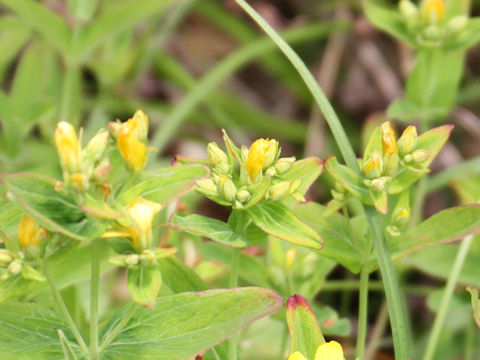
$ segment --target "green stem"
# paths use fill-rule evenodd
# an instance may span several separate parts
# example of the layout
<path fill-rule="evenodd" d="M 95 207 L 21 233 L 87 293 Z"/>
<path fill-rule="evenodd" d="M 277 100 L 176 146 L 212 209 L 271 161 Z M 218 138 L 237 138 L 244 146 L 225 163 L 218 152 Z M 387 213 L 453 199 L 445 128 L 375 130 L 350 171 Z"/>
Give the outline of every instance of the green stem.
<path fill-rule="evenodd" d="M 68 324 L 76 340 L 82 351 L 86 354 L 89 352 L 88 347 L 85 342 L 70 314 L 60 293 L 60 292 L 56 286 L 49 270 L 48 266 L 44 262 L 44 274 L 48 282 L 52 292 L 53 297 L 59 308 L 61 312 Z"/>
<path fill-rule="evenodd" d="M 100 239 L 94 239 L 91 244 L 91 280 L 90 303 L 90 354 L 91 360 L 98 360 L 99 353 L 98 352 L 98 312 L 99 296 L 100 274 L 100 260 L 99 251 Z"/>
<path fill-rule="evenodd" d="M 360 360 L 364 359 L 365 346 L 367 334 L 367 330 L 368 300 L 368 292 L 369 274 L 368 269 L 364 268 L 360 274 L 359 304 L 358 326 L 358 330 L 356 352 L 356 357 Z"/>
<path fill-rule="evenodd" d="M 470 322 L 467 327 L 466 331 L 465 342 L 465 355 L 464 360 L 474 360 L 475 346 L 475 335 L 476 331 L 475 324 L 474 322 Z"/>
<path fill-rule="evenodd" d="M 409 333 L 406 312 L 395 269 L 387 245 L 383 236 L 381 226 L 375 209 L 371 207 L 365 207 L 366 213 L 372 235 L 373 243 L 378 259 L 381 274 L 385 285 L 385 289 L 392 329 L 396 358 L 398 360 L 407 360 L 411 351 L 408 337 Z M 297 70 L 313 96 L 324 116 L 333 134 L 347 166 L 358 173 L 361 172 L 356 156 L 338 117 L 321 88 L 302 60 L 277 32 L 250 6 L 243 0 L 235 0 L 257 23 L 270 37 L 277 45 Z"/>
<path fill-rule="evenodd" d="M 323 292 L 336 292 L 346 290 L 358 290 L 360 287 L 360 281 L 356 280 L 330 280 L 322 285 L 320 291 Z M 405 291 L 408 293 L 427 295 L 431 293 L 437 289 L 436 287 L 432 286 L 419 285 L 419 286 L 410 285 L 410 286 L 405 287 Z M 376 291 L 374 292 L 384 291 L 383 283 L 380 281 L 369 281 L 368 286 L 369 291 Z"/>
<path fill-rule="evenodd" d="M 229 288 L 234 288 L 238 286 L 238 274 L 240 258 L 241 250 L 240 248 L 234 248 L 232 254 L 232 261 L 230 274 L 229 281 Z M 229 341 L 229 353 L 228 360 L 237 360 L 237 350 L 238 336 L 234 334 Z"/>
<path fill-rule="evenodd" d="M 436 316 L 423 358 L 423 360 L 429 360 L 433 359 L 440 335 L 448 310 L 454 290 L 456 284 L 472 241 L 473 236 L 471 235 L 463 239 L 460 246 L 446 285 L 438 312 Z"/>
<path fill-rule="evenodd" d="M 425 176 L 419 180 L 415 193 L 410 225 L 411 228 L 421 222 L 422 216 L 422 212 L 425 199 L 426 191 L 427 177 Z"/>
<path fill-rule="evenodd" d="M 129 310 L 126 314 L 122 319 L 108 335 L 102 343 L 98 352 L 100 356 L 121 331 L 129 321 L 134 314 L 137 308 L 137 304 L 133 302 Z"/>
<path fill-rule="evenodd" d="M 408 360 L 411 356 L 411 348 L 408 333 L 409 335 L 406 311 L 402 294 L 399 285 L 397 274 L 393 264 L 388 246 L 382 234 L 382 229 L 375 208 L 371 207 L 366 207 L 367 220 L 369 224 L 372 239 L 385 289 L 386 300 L 389 311 L 392 335 L 394 342 L 395 358 L 399 360 Z"/>

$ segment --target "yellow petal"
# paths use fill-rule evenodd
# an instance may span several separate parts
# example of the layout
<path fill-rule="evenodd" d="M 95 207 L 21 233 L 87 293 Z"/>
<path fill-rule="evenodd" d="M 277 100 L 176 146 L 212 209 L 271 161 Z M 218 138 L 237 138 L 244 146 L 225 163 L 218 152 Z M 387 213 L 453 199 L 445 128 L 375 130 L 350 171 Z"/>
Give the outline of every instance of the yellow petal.
<path fill-rule="evenodd" d="M 138 226 L 139 230 L 145 233 L 149 232 L 152 226 L 153 219 L 156 213 L 160 211 L 162 207 L 161 204 L 156 203 L 145 199 L 140 197 L 139 197 L 132 201 L 126 208 L 128 213 Z"/>
<path fill-rule="evenodd" d="M 71 173 L 79 172 L 80 168 L 80 144 L 75 131 L 74 127 L 70 124 L 63 121 L 58 123 L 56 128 L 54 137 L 57 149 L 63 168 Z"/>
<path fill-rule="evenodd" d="M 273 139 L 266 139 L 260 138 L 255 141 L 251 146 L 248 152 L 248 158 L 247 156 L 246 166 L 250 179 L 254 180 L 255 178 L 263 168 L 267 167 L 272 165 L 276 156 L 278 148 L 278 142 Z"/>
<path fill-rule="evenodd" d="M 121 155 L 124 159 L 131 167 L 134 170 L 141 170 L 145 164 L 147 156 L 147 151 L 146 142 L 148 130 L 148 117 L 140 110 L 138 110 L 133 117 L 126 122 L 121 124 L 118 130 L 117 145 Z"/>
<path fill-rule="evenodd" d="M 343 350 L 341 346 L 338 342 L 334 341 L 330 341 L 325 343 L 324 343 L 317 348 L 316 354 L 314 360 L 344 360 L 344 355 Z"/>
<path fill-rule="evenodd" d="M 390 123 L 391 122 L 386 122 L 381 125 L 382 135 L 383 153 L 387 155 L 395 154 L 398 152 L 397 148 L 396 137 L 395 133 Z"/>
<path fill-rule="evenodd" d="M 444 16 L 445 10 L 445 5 L 444 0 L 427 0 L 424 4 L 424 15 L 425 21 L 429 22 L 430 23 L 436 23 L 442 20 Z"/>
<path fill-rule="evenodd" d="M 288 360 L 307 360 L 304 355 L 297 351 L 293 353 L 289 356 Z"/>
<path fill-rule="evenodd" d="M 43 233 L 43 230 L 40 234 L 37 230 L 37 224 L 30 216 L 26 215 L 21 219 L 18 230 L 18 237 L 19 243 L 22 249 L 26 247 L 31 244 L 33 244 L 38 247 L 40 246 L 40 237 Z"/>

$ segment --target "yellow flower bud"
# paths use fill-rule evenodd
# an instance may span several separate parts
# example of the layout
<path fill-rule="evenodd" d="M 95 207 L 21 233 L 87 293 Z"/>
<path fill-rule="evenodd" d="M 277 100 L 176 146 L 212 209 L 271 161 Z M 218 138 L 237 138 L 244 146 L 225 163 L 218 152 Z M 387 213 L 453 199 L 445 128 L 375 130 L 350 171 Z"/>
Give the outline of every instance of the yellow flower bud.
<path fill-rule="evenodd" d="M 399 152 L 400 155 L 403 156 L 410 153 L 414 148 L 416 146 L 417 140 L 417 130 L 415 126 L 410 125 L 404 130 L 397 143 Z"/>
<path fill-rule="evenodd" d="M 408 0 L 401 0 L 399 3 L 399 8 L 400 12 L 406 20 L 409 20 L 417 17 L 419 12 L 417 7 L 415 4 Z"/>
<path fill-rule="evenodd" d="M 207 196 L 218 196 L 217 187 L 213 180 L 208 178 L 209 179 L 201 179 L 197 181 L 195 188 L 196 191 Z"/>
<path fill-rule="evenodd" d="M 381 156 L 378 151 L 374 151 L 371 155 L 364 163 L 364 168 L 363 170 L 365 175 L 370 179 L 378 178 L 382 174 L 383 170 L 383 161 Z"/>
<path fill-rule="evenodd" d="M 19 275 L 22 270 L 22 264 L 19 260 L 15 260 L 11 262 L 8 267 L 8 271 L 13 275 Z"/>
<path fill-rule="evenodd" d="M 88 190 L 89 186 L 89 182 L 87 177 L 84 175 L 80 173 L 76 173 L 72 175 L 70 179 L 71 184 L 79 190 L 81 191 L 85 191 Z"/>
<path fill-rule="evenodd" d="M 410 220 L 410 210 L 407 208 L 401 207 L 403 208 L 396 209 L 393 214 L 392 217 L 392 221 L 395 225 L 403 227 L 403 226 L 407 225 Z"/>
<path fill-rule="evenodd" d="M 260 138 L 255 141 L 251 146 L 248 152 L 248 156 L 246 162 L 246 166 L 250 179 L 253 181 L 262 170 L 267 168 L 271 166 L 274 162 L 277 157 L 278 151 L 278 142 L 274 139 L 266 139 Z"/>
<path fill-rule="evenodd" d="M 275 201 L 280 201 L 285 199 L 291 192 L 292 186 L 292 182 L 288 181 L 283 181 L 271 186 L 268 192 L 268 197 L 271 199 Z"/>
<path fill-rule="evenodd" d="M 148 247 L 149 243 L 148 239 L 149 239 L 154 216 L 162 209 L 162 205 L 145 199 L 144 198 L 138 197 L 125 207 L 131 220 L 135 223 L 135 227 L 129 228 L 128 232 L 132 240 L 134 248 L 138 250 L 143 249 Z M 146 243 L 142 244 L 142 239 L 146 239 Z"/>
<path fill-rule="evenodd" d="M 398 150 L 397 148 L 396 137 L 395 133 L 392 127 L 391 126 L 390 122 L 387 121 L 381 125 L 382 135 L 382 140 L 383 154 L 385 155 L 389 155 L 396 154 Z"/>
<path fill-rule="evenodd" d="M 298 351 L 297 351 L 293 353 L 289 356 L 288 360 L 307 360 L 305 356 Z"/>
<path fill-rule="evenodd" d="M 237 191 L 236 195 L 236 199 L 242 203 L 243 203 L 247 202 L 250 198 L 251 196 L 250 192 L 244 189 L 240 189 L 242 190 Z"/>
<path fill-rule="evenodd" d="M 32 244 L 37 247 L 40 247 L 41 239 L 45 237 L 48 233 L 47 229 L 41 228 L 39 230 L 36 223 L 30 216 L 26 215 L 21 219 L 18 229 L 18 239 L 20 247 L 23 249 Z"/>
<path fill-rule="evenodd" d="M 55 141 L 60 160 L 62 167 L 66 172 L 70 173 L 74 173 L 79 172 L 81 168 L 80 145 L 79 141 L 76 134 L 74 127 L 70 124 L 63 121 L 58 123 L 55 132 Z"/>
<path fill-rule="evenodd" d="M 314 360 L 344 360 L 344 355 L 343 350 L 341 346 L 338 342 L 334 341 L 330 341 L 320 345 L 317 349 Z"/>
<path fill-rule="evenodd" d="M 117 146 L 121 155 L 131 169 L 135 171 L 141 170 L 145 166 L 147 155 L 147 149 L 146 144 L 148 129 L 148 118 L 142 111 L 138 110 L 133 117 L 124 123 L 122 123 L 118 129 L 117 142 Z"/>
<path fill-rule="evenodd" d="M 435 24 L 439 22 L 443 19 L 445 12 L 445 5 L 444 0 L 425 0 L 423 4 L 423 9 L 422 9 L 424 21 L 430 24 Z"/>
<path fill-rule="evenodd" d="M 289 269 L 293 264 L 295 260 L 296 256 L 296 250 L 293 248 L 289 248 L 286 253 L 285 256 L 285 260 L 286 268 Z"/>
<path fill-rule="evenodd" d="M 296 159 L 294 156 L 290 157 L 281 158 L 276 162 L 274 166 L 278 174 L 283 174 L 290 170 L 292 166 Z"/>

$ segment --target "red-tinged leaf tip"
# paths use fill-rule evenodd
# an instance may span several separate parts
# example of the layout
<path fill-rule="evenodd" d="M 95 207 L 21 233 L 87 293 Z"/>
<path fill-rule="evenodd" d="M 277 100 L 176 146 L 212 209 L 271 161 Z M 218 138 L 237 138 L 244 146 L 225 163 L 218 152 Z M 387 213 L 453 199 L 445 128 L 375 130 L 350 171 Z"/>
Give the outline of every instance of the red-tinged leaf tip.
<path fill-rule="evenodd" d="M 195 360 L 203 360 L 203 357 L 199 355 L 198 354 L 195 358 Z"/>
<path fill-rule="evenodd" d="M 293 295 L 288 298 L 287 302 L 287 311 L 292 311 L 296 310 L 298 306 L 306 308 L 309 312 L 311 309 L 310 305 L 306 299 L 302 296 L 298 294 Z"/>

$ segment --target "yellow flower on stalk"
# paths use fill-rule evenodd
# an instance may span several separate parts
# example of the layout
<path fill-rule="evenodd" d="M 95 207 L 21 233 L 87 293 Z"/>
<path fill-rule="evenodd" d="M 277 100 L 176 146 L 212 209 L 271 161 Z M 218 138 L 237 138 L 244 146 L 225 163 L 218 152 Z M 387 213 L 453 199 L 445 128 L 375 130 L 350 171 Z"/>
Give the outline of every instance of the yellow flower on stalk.
<path fill-rule="evenodd" d="M 70 124 L 63 121 L 58 123 L 55 132 L 54 139 L 55 137 L 55 142 L 62 166 L 64 170 L 71 174 L 76 173 L 80 171 L 81 164 L 80 151 L 80 143 L 76 134 L 74 127 Z"/>
<path fill-rule="evenodd" d="M 152 225 L 154 217 L 162 208 L 162 204 L 147 200 L 141 197 L 138 197 L 125 207 L 129 218 L 129 221 L 121 221 L 120 229 L 105 232 L 102 237 L 104 238 L 121 237 L 130 237 L 134 248 L 139 252 L 149 248 L 149 242 Z"/>
<path fill-rule="evenodd" d="M 136 171 L 143 169 L 144 168 L 147 156 L 147 150 L 146 143 L 148 131 L 148 118 L 144 112 L 138 109 L 132 118 L 118 126 L 117 145 L 120 153 L 123 158 L 132 169 Z"/>
<path fill-rule="evenodd" d="M 277 155 L 278 149 L 278 142 L 274 139 L 266 139 L 260 138 L 255 141 L 251 146 L 249 150 L 246 162 L 246 166 L 250 179 L 254 180 L 261 170 L 267 168 L 273 164 Z"/>
<path fill-rule="evenodd" d="M 445 5 L 444 0 L 426 0 L 423 5 L 423 14 L 424 20 L 428 23 L 435 24 L 439 22 L 443 19 L 445 12 Z"/>
<path fill-rule="evenodd" d="M 338 342 L 334 341 L 330 341 L 320 345 L 317 349 L 314 360 L 344 360 L 344 355 L 343 350 L 341 346 Z M 308 360 L 304 355 L 297 351 L 289 356 L 288 360 Z"/>
<path fill-rule="evenodd" d="M 21 219 L 18 229 L 18 240 L 21 248 L 23 249 L 27 247 L 31 244 L 37 247 L 40 247 L 41 239 L 45 237 L 49 232 L 44 228 L 38 228 L 36 223 L 30 216 L 26 215 Z"/>
<path fill-rule="evenodd" d="M 398 151 L 395 132 L 394 131 L 389 121 L 385 122 L 381 125 L 383 151 L 384 155 L 389 155 L 396 154 Z"/>

